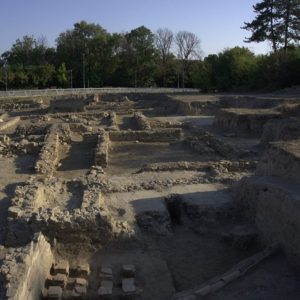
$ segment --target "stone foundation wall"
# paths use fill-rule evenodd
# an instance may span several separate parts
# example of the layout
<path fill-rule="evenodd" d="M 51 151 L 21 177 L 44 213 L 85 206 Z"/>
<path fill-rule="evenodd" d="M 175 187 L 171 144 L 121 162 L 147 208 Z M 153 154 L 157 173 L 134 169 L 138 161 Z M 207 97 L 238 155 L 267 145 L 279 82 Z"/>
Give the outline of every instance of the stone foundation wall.
<path fill-rule="evenodd" d="M 52 254 L 50 245 L 42 234 L 36 234 L 33 240 L 25 247 L 15 249 L 6 256 L 0 268 L 0 289 L 2 285 L 4 290 L 1 299 L 6 300 L 37 300 L 41 299 L 41 293 L 43 289 L 45 280 L 48 274 L 54 259 Z"/>
<path fill-rule="evenodd" d="M 108 130 L 114 131 L 118 131 L 119 129 L 118 123 L 117 120 L 117 115 L 115 111 L 110 111 L 108 115 L 107 114 L 108 124 Z"/>
<path fill-rule="evenodd" d="M 95 151 L 95 165 L 98 166 L 106 167 L 108 164 L 108 158 L 109 142 L 109 138 L 108 133 L 103 130 L 101 130 L 98 135 L 98 139 L 97 144 Z"/>
<path fill-rule="evenodd" d="M 20 121 L 20 117 L 16 117 L 14 118 L 13 118 L 5 122 L 1 123 L 0 124 L 0 131 L 2 131 L 9 128 L 10 127 L 14 126 L 15 125 Z"/>
<path fill-rule="evenodd" d="M 181 129 L 159 129 L 161 130 L 141 131 L 125 131 L 113 132 L 109 132 L 109 137 L 111 141 L 130 141 L 151 142 L 169 142 L 176 141 L 181 139 L 182 133 Z"/>
<path fill-rule="evenodd" d="M 151 126 L 148 120 L 147 119 L 142 113 L 138 112 L 134 114 L 134 118 L 136 122 L 138 130 L 151 130 Z"/>
<path fill-rule="evenodd" d="M 35 169 L 38 174 L 52 174 L 55 170 L 59 161 L 59 150 L 61 142 L 68 142 L 70 139 L 70 127 L 66 123 L 62 125 L 52 125 L 48 133 L 45 138 L 44 146 L 42 148 L 35 166 Z"/>
<path fill-rule="evenodd" d="M 16 192 L 8 211 L 7 225 L 6 246 L 11 247 L 16 247 L 25 245 L 30 242 L 33 236 L 37 232 L 41 232 L 50 239 L 56 239 L 63 242 L 87 242 L 96 241 L 104 244 L 110 241 L 118 230 L 112 217 L 109 213 L 103 199 L 100 189 L 95 188 L 93 183 L 85 187 L 80 208 L 72 209 L 57 207 L 48 208 L 43 205 L 42 201 L 47 202 L 45 189 L 51 187 L 50 182 L 36 182 L 17 187 Z"/>

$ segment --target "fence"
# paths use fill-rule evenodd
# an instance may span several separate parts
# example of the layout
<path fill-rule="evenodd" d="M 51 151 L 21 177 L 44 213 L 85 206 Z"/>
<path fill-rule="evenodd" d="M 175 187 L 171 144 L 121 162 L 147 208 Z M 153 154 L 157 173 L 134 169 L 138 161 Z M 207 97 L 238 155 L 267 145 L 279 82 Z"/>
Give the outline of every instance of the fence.
<path fill-rule="evenodd" d="M 75 95 L 86 94 L 105 93 L 118 94 L 141 93 L 151 93 L 155 94 L 156 93 L 160 94 L 185 93 L 197 93 L 200 91 L 197 89 L 192 89 L 158 88 L 78 88 L 76 89 L 48 89 L 24 90 L 0 91 L 0 99 L 6 98 L 17 97 L 27 97 L 48 96 L 52 96 Z"/>

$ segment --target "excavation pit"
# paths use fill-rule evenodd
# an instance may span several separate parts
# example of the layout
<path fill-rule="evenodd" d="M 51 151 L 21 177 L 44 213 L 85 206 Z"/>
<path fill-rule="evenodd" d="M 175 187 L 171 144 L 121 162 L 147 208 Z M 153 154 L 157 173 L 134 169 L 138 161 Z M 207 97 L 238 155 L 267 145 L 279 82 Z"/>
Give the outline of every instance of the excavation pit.
<path fill-rule="evenodd" d="M 108 164 L 107 172 L 111 174 L 130 173 L 136 172 L 146 164 L 152 163 L 169 162 L 174 162 L 182 160 L 189 161 L 197 161 L 198 155 L 181 143 L 169 143 L 141 142 L 137 141 L 135 142 L 111 142 L 109 152 L 109 166 Z"/>
<path fill-rule="evenodd" d="M 294 112 L 274 108 L 279 101 L 246 98 L 236 103 L 223 101 L 220 95 L 154 95 L 131 94 L 126 97 L 114 94 L 52 100 L 45 97 L 42 111 L 30 112 L 23 107 L 9 116 L 13 117 L 21 116 L 17 123 L 4 130 L 1 135 L 2 158 L 0 222 L 0 298 L 18 300 L 41 300 L 41 292 L 51 297 L 98 299 L 104 295 L 114 299 L 131 297 L 140 300 L 154 300 L 194 299 L 193 291 L 207 293 L 207 299 L 285 299 L 285 291 L 292 300 L 299 298 L 299 276 L 293 272 L 289 260 L 296 269 L 299 258 L 298 220 L 299 188 L 299 123 Z M 217 129 L 212 126 L 218 110 L 221 118 Z M 264 139 L 259 139 L 266 121 Z M 4 110 L 2 124 L 8 120 Z M 262 255 L 265 260 L 256 260 Z M 180 298 L 184 294 L 190 298 Z"/>

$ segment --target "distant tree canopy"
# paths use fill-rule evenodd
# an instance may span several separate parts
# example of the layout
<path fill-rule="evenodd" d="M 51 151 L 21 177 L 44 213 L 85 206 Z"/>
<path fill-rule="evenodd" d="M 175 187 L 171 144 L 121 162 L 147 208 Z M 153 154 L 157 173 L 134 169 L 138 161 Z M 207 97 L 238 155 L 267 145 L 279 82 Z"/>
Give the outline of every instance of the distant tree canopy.
<path fill-rule="evenodd" d="M 10 89 L 58 87 L 56 88 L 81 87 L 123 86 L 132 87 L 189 87 L 198 88 L 204 91 L 249 90 L 267 90 L 300 84 L 300 50 L 298 46 L 299 38 L 299 0 L 262 0 L 253 7 L 257 17 L 251 22 L 246 23 L 243 28 L 251 32 L 251 36 L 247 38 L 247 42 L 256 42 L 267 41 L 271 43 L 273 52 L 266 55 L 256 55 L 247 48 L 237 47 L 226 49 L 219 53 L 202 58 L 199 38 L 193 32 L 181 31 L 174 33 L 169 28 L 160 28 L 154 33 L 143 25 L 128 32 L 111 34 L 99 25 L 82 21 L 74 24 L 73 28 L 59 34 L 56 40 L 56 47 L 49 47 L 45 37 L 36 38 L 28 35 L 16 40 L 9 51 L 4 52 L 0 59 L 0 89 L 5 90 L 6 86 Z"/>

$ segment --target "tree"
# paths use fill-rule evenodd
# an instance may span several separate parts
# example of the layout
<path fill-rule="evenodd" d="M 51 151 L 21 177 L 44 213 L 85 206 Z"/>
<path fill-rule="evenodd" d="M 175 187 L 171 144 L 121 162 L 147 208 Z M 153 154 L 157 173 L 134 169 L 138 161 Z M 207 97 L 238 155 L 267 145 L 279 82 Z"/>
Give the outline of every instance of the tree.
<path fill-rule="evenodd" d="M 155 80 L 157 69 L 157 56 L 158 54 L 154 44 L 154 35 L 151 30 L 143 26 L 136 28 L 125 34 L 120 37 L 120 47 L 118 53 L 119 60 L 120 62 L 117 73 L 121 83 L 121 85 L 134 86 L 152 86 L 155 84 Z"/>
<path fill-rule="evenodd" d="M 283 44 L 283 48 L 284 48 L 286 53 L 288 47 L 291 43 L 295 42 L 297 43 L 300 39 L 300 0 L 278 0 L 278 14 L 280 15 L 281 21 L 279 27 L 280 32 L 282 37 Z"/>
<path fill-rule="evenodd" d="M 57 47 L 58 65 L 65 63 L 67 68 L 73 70 L 74 84 L 76 86 L 101 86 L 104 82 L 107 75 L 107 61 L 108 63 L 111 55 L 111 49 L 109 49 L 109 43 L 110 35 L 99 25 L 93 23 L 89 23 L 83 21 L 74 24 L 74 28 L 60 34 L 56 41 Z"/>
<path fill-rule="evenodd" d="M 273 51 L 276 52 L 280 41 L 280 35 L 278 30 L 279 26 L 279 14 L 277 8 L 277 0 L 264 0 L 258 3 L 253 6 L 253 9 L 256 15 L 255 19 L 251 23 L 245 22 L 245 26 L 241 28 L 251 31 L 251 36 L 245 39 L 246 42 L 257 42 L 270 41 L 272 44 Z"/>
<path fill-rule="evenodd" d="M 200 41 L 198 37 L 193 33 L 186 31 L 179 31 L 176 35 L 175 41 L 177 46 L 178 56 L 181 62 L 182 80 L 182 86 L 184 89 L 185 85 L 185 75 L 187 71 L 189 60 L 192 58 L 199 58 L 200 54 Z"/>
<path fill-rule="evenodd" d="M 245 39 L 246 42 L 257 42 L 270 41 L 272 45 L 272 50 L 276 53 L 281 46 L 286 50 L 291 43 L 298 42 L 300 39 L 300 0 L 264 0 L 253 6 L 256 17 L 252 22 L 245 22 L 242 28 L 251 32 L 251 36 Z"/>
<path fill-rule="evenodd" d="M 62 63 L 58 69 L 57 74 L 57 79 L 61 87 L 64 88 L 67 86 L 68 80 L 68 75 L 65 63 Z"/>
<path fill-rule="evenodd" d="M 155 38 L 155 42 L 156 46 L 159 51 L 161 60 L 162 67 L 163 85 L 164 86 L 166 86 L 166 82 L 167 62 L 169 57 L 170 59 L 170 53 L 174 38 L 173 32 L 170 30 L 166 28 L 161 28 L 156 31 Z"/>

